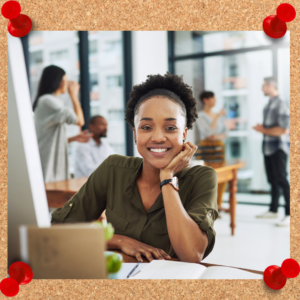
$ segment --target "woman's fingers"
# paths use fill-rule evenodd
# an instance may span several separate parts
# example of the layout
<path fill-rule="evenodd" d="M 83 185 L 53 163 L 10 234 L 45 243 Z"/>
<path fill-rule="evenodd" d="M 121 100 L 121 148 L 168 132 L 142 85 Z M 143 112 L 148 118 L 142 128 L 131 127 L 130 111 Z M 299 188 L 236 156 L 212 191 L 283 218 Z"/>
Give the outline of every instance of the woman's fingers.
<path fill-rule="evenodd" d="M 153 259 L 153 255 L 152 257 L 151 252 L 145 249 L 144 249 L 141 251 L 142 253 L 149 261 L 150 263 Z"/>
<path fill-rule="evenodd" d="M 192 149 L 197 149 L 198 147 L 189 141 L 185 144 L 188 144 L 191 150 Z"/>
<path fill-rule="evenodd" d="M 189 151 L 187 157 L 186 155 L 186 159 L 188 160 L 188 165 L 189 165 L 192 158 L 196 151 L 197 151 L 198 147 L 190 142 L 188 140 L 187 144 L 189 148 Z"/>
<path fill-rule="evenodd" d="M 145 249 L 137 250 L 135 254 L 133 255 L 136 257 L 137 261 L 140 261 L 140 259 L 143 263 L 142 255 L 146 257 L 150 263 L 154 258 L 157 259 L 162 260 L 169 259 L 167 260 L 171 259 L 171 257 L 161 249 L 158 249 L 154 248 L 149 250 Z"/>
<path fill-rule="evenodd" d="M 187 142 L 185 145 L 186 149 L 188 154 L 192 152 L 193 150 L 193 144 L 191 142 Z"/>
<path fill-rule="evenodd" d="M 165 259 L 171 259 L 171 257 L 161 249 L 158 249 L 158 250 Z"/>
<path fill-rule="evenodd" d="M 160 260 L 164 260 L 165 259 L 164 256 L 160 253 L 159 249 L 153 249 L 152 252 L 156 258 Z"/>
<path fill-rule="evenodd" d="M 137 260 L 138 261 L 144 262 L 143 261 L 143 260 L 140 252 L 138 250 L 135 254 L 135 256 Z"/>
<path fill-rule="evenodd" d="M 187 143 L 189 146 L 192 152 L 195 153 L 198 147 L 190 142 L 188 141 Z"/>

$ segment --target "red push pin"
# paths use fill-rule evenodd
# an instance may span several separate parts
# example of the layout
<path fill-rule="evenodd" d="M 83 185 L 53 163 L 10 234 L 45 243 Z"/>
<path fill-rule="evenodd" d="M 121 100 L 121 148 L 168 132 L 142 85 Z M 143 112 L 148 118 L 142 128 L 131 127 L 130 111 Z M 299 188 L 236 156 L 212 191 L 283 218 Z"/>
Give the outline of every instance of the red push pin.
<path fill-rule="evenodd" d="M 12 297 L 18 294 L 19 290 L 19 285 L 17 281 L 15 279 L 11 278 L 4 278 L 0 283 L 0 289 L 3 294 L 8 297 Z"/>
<path fill-rule="evenodd" d="M 277 8 L 277 15 L 271 15 L 264 19 L 263 24 L 263 29 L 264 31 L 269 37 L 274 38 L 280 38 L 284 36 L 287 30 L 286 22 L 288 22 L 292 21 L 296 17 L 296 13 L 295 8 L 291 5 L 287 3 L 281 3 Z"/>
<path fill-rule="evenodd" d="M 16 1 L 11 0 L 13 1 L 8 1 L 4 3 L 1 9 L 1 14 L 2 12 L 3 17 L 9 19 L 8 25 L 7 27 L 10 34 L 15 37 L 22 37 L 28 34 L 30 31 L 32 27 L 32 22 L 30 18 L 26 15 L 22 14 L 20 14 L 21 10 L 21 8 L 20 4 Z"/>
<path fill-rule="evenodd" d="M 2 293 L 6 296 L 11 297 L 16 295 L 19 291 L 19 285 L 23 285 L 27 284 L 31 281 L 33 277 L 33 273 L 32 270 L 29 265 L 23 262 L 18 261 L 18 262 L 13 263 L 9 268 L 9 274 L 10 278 L 6 278 L 1 281 L 0 284 L 0 289 Z"/>
<path fill-rule="evenodd" d="M 23 262 L 19 261 L 14 263 L 9 267 L 9 276 L 17 281 L 19 285 L 23 285 L 27 284 L 31 281 L 33 277 L 33 273 L 32 270 L 29 265 Z"/>
<path fill-rule="evenodd" d="M 281 267 L 274 265 L 268 267 L 264 272 L 264 281 L 269 288 L 276 290 L 282 289 L 285 285 L 287 280 L 287 278 L 294 278 L 298 276 L 300 272 L 300 267 L 298 263 L 298 262 L 293 259 L 285 259 L 282 264 Z"/>

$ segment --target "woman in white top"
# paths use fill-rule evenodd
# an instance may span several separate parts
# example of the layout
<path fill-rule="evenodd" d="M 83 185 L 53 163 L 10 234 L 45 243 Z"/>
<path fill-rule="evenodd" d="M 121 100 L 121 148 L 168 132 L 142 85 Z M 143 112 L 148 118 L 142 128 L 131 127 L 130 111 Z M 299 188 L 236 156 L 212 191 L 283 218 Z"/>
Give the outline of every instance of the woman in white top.
<path fill-rule="evenodd" d="M 203 108 L 198 114 L 198 119 L 196 120 L 199 132 L 200 132 L 200 140 L 206 140 L 204 139 L 215 140 L 222 140 L 226 138 L 227 129 L 225 123 L 225 112 L 223 108 L 219 113 L 214 113 L 211 109 L 215 106 L 216 100 L 213 92 L 205 91 L 200 94 L 200 99 L 203 104 Z"/>
<path fill-rule="evenodd" d="M 225 122 L 225 110 L 223 109 L 218 113 L 214 113 L 212 110 L 215 105 L 216 101 L 214 93 L 209 91 L 205 91 L 200 94 L 200 99 L 203 104 L 203 108 L 198 114 L 198 118 L 196 121 L 197 127 L 199 131 L 200 135 L 200 141 L 205 140 L 224 140 L 227 134 L 227 130 Z M 228 211 L 221 206 L 223 199 L 223 195 L 226 189 L 226 183 L 218 184 L 218 191 L 217 202 L 219 211 L 223 210 Z"/>
<path fill-rule="evenodd" d="M 66 137 L 65 124 L 74 124 L 80 126 L 84 126 L 84 116 L 77 96 L 80 87 L 78 83 L 68 81 L 64 70 L 56 66 L 51 65 L 44 69 L 39 83 L 37 95 L 33 105 L 35 124 L 41 161 L 44 179 L 45 182 L 65 180 L 69 178 L 67 144 L 73 141 L 86 142 L 92 137 L 85 132 L 81 132 L 79 135 L 69 138 Z M 64 106 L 63 101 L 58 96 L 65 93 L 68 89 L 73 105 L 73 109 Z"/>

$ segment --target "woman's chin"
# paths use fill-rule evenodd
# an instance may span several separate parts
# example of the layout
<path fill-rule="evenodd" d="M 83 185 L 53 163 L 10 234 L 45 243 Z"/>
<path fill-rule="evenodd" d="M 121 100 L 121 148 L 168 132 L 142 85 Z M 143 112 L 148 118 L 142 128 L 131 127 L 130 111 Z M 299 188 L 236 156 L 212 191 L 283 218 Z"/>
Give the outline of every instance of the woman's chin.
<path fill-rule="evenodd" d="M 169 162 L 165 163 L 167 162 L 151 162 L 151 164 L 154 168 L 159 169 L 163 169 L 168 166 Z"/>

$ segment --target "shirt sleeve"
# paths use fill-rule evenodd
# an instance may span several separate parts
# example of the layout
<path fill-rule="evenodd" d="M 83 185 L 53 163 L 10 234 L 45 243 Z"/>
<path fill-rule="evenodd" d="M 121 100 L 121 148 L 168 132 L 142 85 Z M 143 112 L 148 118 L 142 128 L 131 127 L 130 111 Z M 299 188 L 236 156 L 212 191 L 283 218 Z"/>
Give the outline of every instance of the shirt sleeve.
<path fill-rule="evenodd" d="M 60 223 L 67 223 L 86 222 L 90 222 L 98 219 L 106 207 L 107 193 L 108 186 L 109 158 L 107 158 L 92 174 L 87 181 L 75 195 L 61 208 L 56 209 L 52 214 L 51 224 Z"/>
<path fill-rule="evenodd" d="M 285 102 L 282 101 L 279 107 L 278 114 L 278 123 L 281 128 L 287 129 L 289 128 L 290 116 L 290 110 L 288 106 Z"/>
<path fill-rule="evenodd" d="M 75 154 L 75 160 L 76 166 L 80 171 L 81 174 L 84 174 L 84 176 L 89 176 L 96 170 L 99 165 L 95 163 L 88 148 L 86 144 L 78 144 L 77 147 Z"/>
<path fill-rule="evenodd" d="M 78 118 L 73 109 L 66 107 L 61 100 L 57 99 L 53 96 L 49 97 L 45 97 L 42 101 L 45 106 L 49 112 L 49 114 L 52 114 L 52 124 L 65 124 L 63 123 L 72 124 L 77 124 L 78 120 Z"/>
<path fill-rule="evenodd" d="M 215 170 L 209 167 L 204 167 L 198 166 L 194 168 L 199 168 L 198 174 L 194 176 L 195 179 L 192 185 L 191 191 L 189 197 L 189 202 L 185 208 L 190 217 L 197 223 L 201 230 L 206 232 L 208 239 L 208 245 L 203 258 L 205 258 L 212 250 L 214 246 L 215 242 L 215 238 L 216 234 L 213 227 L 214 223 L 218 216 L 217 205 L 217 187 L 218 181 L 217 174 Z"/>
<path fill-rule="evenodd" d="M 209 136 L 213 134 L 213 132 L 211 128 L 209 123 L 201 116 L 199 116 L 199 117 L 196 121 L 200 135 L 200 140 L 204 140 Z"/>

